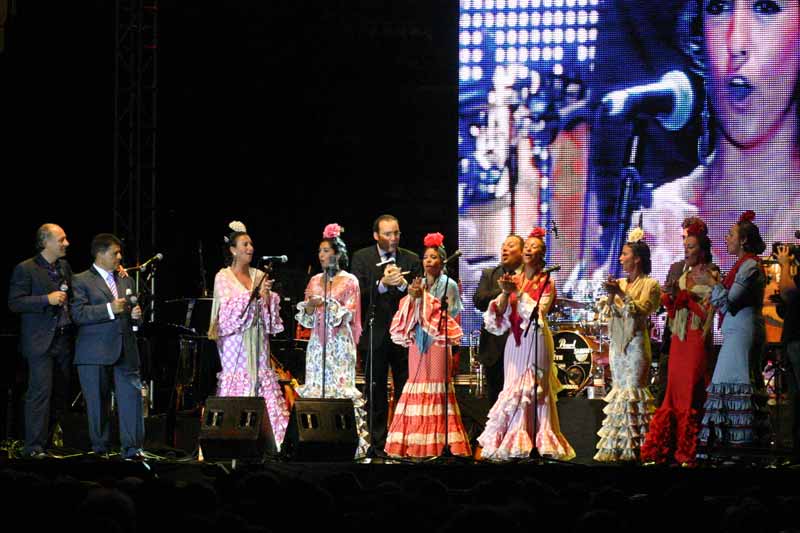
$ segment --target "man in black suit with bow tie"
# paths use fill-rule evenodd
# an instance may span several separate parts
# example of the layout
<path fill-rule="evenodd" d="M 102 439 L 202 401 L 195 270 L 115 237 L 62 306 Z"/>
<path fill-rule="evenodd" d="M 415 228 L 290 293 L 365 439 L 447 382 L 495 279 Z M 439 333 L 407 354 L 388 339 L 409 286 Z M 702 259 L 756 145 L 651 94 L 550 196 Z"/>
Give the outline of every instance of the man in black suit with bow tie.
<path fill-rule="evenodd" d="M 113 380 L 119 418 L 121 452 L 122 458 L 138 460 L 143 459 L 142 448 L 144 427 L 138 347 L 133 327 L 141 318 L 141 308 L 133 303 L 127 295 L 134 290 L 132 278 L 119 276 L 117 271 L 121 261 L 121 241 L 113 234 L 98 234 L 92 241 L 91 254 L 95 262 L 90 269 L 74 276 L 73 296 L 71 310 L 74 321 L 79 327 L 75 350 L 75 360 L 86 404 L 90 438 L 93 452 L 105 455 L 109 450 L 109 405 L 111 380 Z"/>
<path fill-rule="evenodd" d="M 389 329 L 400 300 L 407 294 L 408 280 L 421 275 L 421 266 L 418 254 L 399 247 L 400 235 L 399 221 L 393 215 L 380 215 L 373 224 L 373 236 L 377 244 L 354 252 L 352 263 L 352 273 L 358 278 L 361 294 L 363 330 L 359 343 L 359 351 L 364 362 L 367 381 L 366 393 L 368 404 L 368 409 L 372 409 L 371 446 L 376 453 L 382 454 L 387 435 L 388 407 L 387 378 L 390 366 L 392 371 L 395 403 L 397 402 L 408 377 L 408 360 L 407 349 L 394 344 L 390 338 Z M 372 301 L 374 310 L 374 316 L 372 336 L 372 361 L 370 361 L 370 305 Z M 372 368 L 372 398 L 369 383 Z M 402 272 L 409 272 L 406 277 Z"/>
<path fill-rule="evenodd" d="M 21 316 L 20 348 L 28 366 L 28 385 L 25 397 L 25 440 L 23 454 L 29 457 L 43 457 L 52 431 L 59 416 L 68 407 L 73 346 L 73 325 L 69 312 L 68 303 L 72 274 L 69 263 L 64 259 L 69 243 L 63 229 L 56 224 L 44 224 L 37 230 L 36 241 L 37 255 L 17 265 L 13 271 L 9 286 L 8 303 L 9 309 Z"/>

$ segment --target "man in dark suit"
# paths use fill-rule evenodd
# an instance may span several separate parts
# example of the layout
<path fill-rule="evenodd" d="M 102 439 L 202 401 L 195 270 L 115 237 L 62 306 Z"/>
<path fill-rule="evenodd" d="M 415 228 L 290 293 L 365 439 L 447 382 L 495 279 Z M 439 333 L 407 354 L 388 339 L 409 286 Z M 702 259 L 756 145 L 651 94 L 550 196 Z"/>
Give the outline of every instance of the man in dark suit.
<path fill-rule="evenodd" d="M 86 404 L 90 438 L 93 452 L 104 455 L 109 451 L 109 418 L 110 382 L 112 373 L 119 417 L 121 454 L 126 459 L 139 460 L 143 458 L 141 449 L 144 436 L 144 424 L 138 349 L 133 327 L 141 317 L 141 308 L 137 305 L 133 307 L 127 294 L 133 293 L 133 283 L 130 277 L 118 277 L 117 270 L 121 261 L 121 242 L 112 234 L 98 234 L 92 241 L 91 254 L 95 262 L 90 269 L 73 277 L 72 318 L 79 328 L 75 350 L 75 360 Z"/>
<path fill-rule="evenodd" d="M 501 293 L 501 289 L 498 283 L 499 278 L 505 273 L 519 274 L 522 269 L 522 252 L 524 245 L 524 241 L 520 236 L 512 234 L 505 239 L 501 252 L 501 264 L 495 267 L 483 270 L 481 276 L 478 287 L 472 300 L 476 308 L 483 312 L 487 310 L 491 301 Z M 503 388 L 504 378 L 503 355 L 508 333 L 498 336 L 489 333 L 482 324 L 480 336 L 480 349 L 477 356 L 478 360 L 484 367 L 486 382 L 487 395 L 492 405 L 496 402 L 499 395 Z"/>
<path fill-rule="evenodd" d="M 73 327 L 68 305 L 68 295 L 71 284 L 72 272 L 68 262 L 64 259 L 69 243 L 63 229 L 56 224 L 44 224 L 37 230 L 36 239 L 37 255 L 17 265 L 11 276 L 8 298 L 8 304 L 11 311 L 20 314 L 21 320 L 20 345 L 21 351 L 28 364 L 28 385 L 25 397 L 25 434 L 24 455 L 32 457 L 43 457 L 53 429 L 59 417 L 67 408 L 69 400 L 69 390 L 73 345 Z"/>
<path fill-rule="evenodd" d="M 408 362 L 407 349 L 394 344 L 390 339 L 389 328 L 401 298 L 407 294 L 408 280 L 421 275 L 421 265 L 418 255 L 408 250 L 399 248 L 400 234 L 399 221 L 393 215 L 382 215 L 373 223 L 373 236 L 377 245 L 358 250 L 354 253 L 352 261 L 352 273 L 358 278 L 361 294 L 363 331 L 359 343 L 359 350 L 365 365 L 365 373 L 368 381 L 366 389 L 367 400 L 372 411 L 371 444 L 374 451 L 381 455 L 387 435 L 388 409 L 387 377 L 390 366 L 392 371 L 395 403 L 397 402 L 408 377 Z M 374 306 L 374 316 L 372 338 L 372 361 L 370 361 L 370 302 Z M 373 397 L 369 396 L 370 392 L 369 381 L 371 374 L 372 380 Z M 402 272 L 409 272 L 407 279 Z"/>

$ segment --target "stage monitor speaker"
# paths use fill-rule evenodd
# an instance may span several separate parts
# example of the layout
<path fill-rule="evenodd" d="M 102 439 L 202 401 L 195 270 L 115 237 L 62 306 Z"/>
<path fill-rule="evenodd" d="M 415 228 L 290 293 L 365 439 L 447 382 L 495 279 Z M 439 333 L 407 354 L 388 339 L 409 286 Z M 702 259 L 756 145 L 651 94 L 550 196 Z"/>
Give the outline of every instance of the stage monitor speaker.
<path fill-rule="evenodd" d="M 266 409 L 265 400 L 261 397 L 208 397 L 200 426 L 199 442 L 204 457 L 211 459 L 244 459 L 259 460 L 266 456 L 277 452 L 272 428 Z"/>
<path fill-rule="evenodd" d="M 353 459 L 359 442 L 357 431 L 353 402 L 349 399 L 301 399 L 296 400 L 293 407 L 282 449 L 283 454 L 287 459 L 303 461 L 336 461 Z"/>

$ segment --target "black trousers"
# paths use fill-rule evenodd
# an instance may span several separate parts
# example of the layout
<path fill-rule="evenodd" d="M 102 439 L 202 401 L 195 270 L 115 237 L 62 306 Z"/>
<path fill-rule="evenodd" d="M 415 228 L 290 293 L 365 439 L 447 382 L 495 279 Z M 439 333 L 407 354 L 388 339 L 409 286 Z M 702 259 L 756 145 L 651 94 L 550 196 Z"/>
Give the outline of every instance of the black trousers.
<path fill-rule="evenodd" d="M 28 385 L 25 396 L 25 438 L 24 453 L 28 454 L 46 449 L 49 443 L 50 435 L 57 419 L 68 409 L 70 398 L 71 367 L 73 351 L 73 336 L 67 333 L 63 334 L 57 333 L 47 351 L 41 355 L 27 358 L 28 370 Z"/>
<path fill-rule="evenodd" d="M 396 406 L 408 377 L 408 353 L 407 349 L 392 343 L 388 336 L 374 341 L 372 364 L 372 395 L 370 395 L 370 369 L 371 365 L 368 348 L 362 351 L 362 359 L 364 363 L 366 384 L 365 389 L 365 396 L 367 400 L 367 422 L 370 423 L 370 409 L 375 409 L 372 413 L 373 420 L 370 429 L 371 444 L 376 451 L 383 451 L 387 437 L 389 412 L 387 382 L 389 368 L 392 372 L 394 389 L 393 395 Z"/>
<path fill-rule="evenodd" d="M 490 405 L 493 406 L 496 402 L 500 393 L 504 386 L 504 355 L 501 354 L 497 361 L 491 366 L 484 365 L 484 373 L 486 377 L 486 390 L 487 398 L 491 401 Z"/>

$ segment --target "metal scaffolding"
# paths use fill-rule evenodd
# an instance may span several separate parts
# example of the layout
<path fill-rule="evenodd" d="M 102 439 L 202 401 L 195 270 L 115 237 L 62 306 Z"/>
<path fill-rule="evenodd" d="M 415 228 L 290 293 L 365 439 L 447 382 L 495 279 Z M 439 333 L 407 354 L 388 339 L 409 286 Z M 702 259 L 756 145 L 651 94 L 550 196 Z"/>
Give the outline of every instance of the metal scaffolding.
<path fill-rule="evenodd" d="M 153 253 L 156 245 L 157 145 L 157 104 L 158 0 L 115 0 L 114 119 L 114 149 L 113 232 L 124 240 L 126 261 L 139 263 L 143 252 Z"/>

